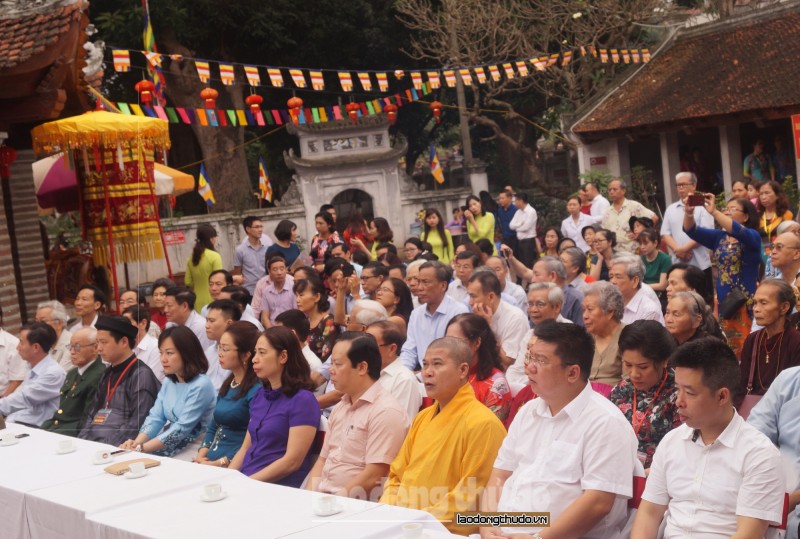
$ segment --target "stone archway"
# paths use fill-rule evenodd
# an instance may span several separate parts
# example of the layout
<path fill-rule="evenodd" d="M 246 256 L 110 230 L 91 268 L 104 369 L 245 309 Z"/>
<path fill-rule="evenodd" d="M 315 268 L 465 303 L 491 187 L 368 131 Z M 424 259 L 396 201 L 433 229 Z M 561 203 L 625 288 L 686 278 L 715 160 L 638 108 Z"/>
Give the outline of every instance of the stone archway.
<path fill-rule="evenodd" d="M 337 227 L 341 233 L 347 225 L 351 214 L 356 211 L 360 211 L 362 215 L 368 222 L 375 217 L 373 203 L 373 197 L 363 190 L 350 188 L 340 192 L 332 199 L 331 204 L 335 207 L 337 216 Z"/>

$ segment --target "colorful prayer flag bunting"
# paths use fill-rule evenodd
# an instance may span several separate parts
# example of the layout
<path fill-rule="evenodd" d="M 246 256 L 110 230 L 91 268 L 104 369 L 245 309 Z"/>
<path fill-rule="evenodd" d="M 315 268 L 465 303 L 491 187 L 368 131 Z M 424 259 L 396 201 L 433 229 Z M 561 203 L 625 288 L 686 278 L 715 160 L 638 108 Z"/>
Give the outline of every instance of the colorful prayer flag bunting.
<path fill-rule="evenodd" d="M 272 202 L 273 198 L 273 191 L 271 185 L 267 169 L 262 156 L 259 159 L 259 185 L 260 195 L 262 199 Z"/>
<path fill-rule="evenodd" d="M 632 49 L 631 51 L 631 55 L 633 63 L 640 63 L 641 59 L 640 57 L 639 50 L 637 49 Z"/>
<path fill-rule="evenodd" d="M 156 52 L 152 52 L 144 51 L 144 54 L 151 66 L 160 68 L 162 65 L 162 55 Z"/>
<path fill-rule="evenodd" d="M 645 63 L 649 62 L 651 57 L 649 50 L 650 49 L 642 49 L 642 61 Z"/>
<path fill-rule="evenodd" d="M 629 53 L 627 49 L 622 49 L 621 52 L 622 58 L 624 63 L 626 64 L 630 63 L 630 57 Z"/>
<path fill-rule="evenodd" d="M 427 74 L 428 78 L 431 88 L 436 89 L 440 88 L 441 86 L 440 76 L 438 71 L 428 71 Z"/>
<path fill-rule="evenodd" d="M 609 59 L 609 55 L 607 49 L 600 49 L 600 55 L 601 63 L 607 63 Z"/>
<path fill-rule="evenodd" d="M 545 57 L 540 57 L 531 60 L 534 66 L 537 71 L 544 71 L 546 67 L 547 58 Z"/>
<path fill-rule="evenodd" d="M 429 152 L 429 157 L 431 173 L 438 184 L 443 184 L 445 180 L 442 169 L 440 165 L 435 147 L 431 141 Z"/>
<path fill-rule="evenodd" d="M 411 75 L 412 83 L 415 89 L 421 89 L 423 81 L 422 80 L 422 76 L 421 72 L 411 72 Z"/>
<path fill-rule="evenodd" d="M 271 83 L 275 87 L 284 87 L 285 82 L 281 73 L 280 69 L 274 68 L 268 68 L 268 73 Z"/>
<path fill-rule="evenodd" d="M 473 81 L 472 82 L 472 77 L 469 69 L 459 69 L 459 72 L 463 82 L 465 86 L 471 86 Z"/>
<path fill-rule="evenodd" d="M 229 64 L 224 64 L 220 63 L 219 66 L 220 76 L 222 81 L 224 85 L 228 86 L 233 85 L 235 81 L 234 72 L 234 66 Z"/>
<path fill-rule="evenodd" d="M 195 60 L 196 70 L 197 68 L 199 79 L 200 77 L 201 82 L 206 83 L 210 80 L 210 73 L 209 64 L 210 63 L 198 60 Z"/>
<path fill-rule="evenodd" d="M 572 60 L 573 52 L 571 51 L 565 51 L 567 52 L 563 53 L 561 65 L 564 67 L 568 65 L 571 61 Z"/>
<path fill-rule="evenodd" d="M 244 69 L 248 82 L 252 86 L 260 86 L 260 76 L 258 72 L 258 68 L 255 66 L 244 65 Z"/>
<path fill-rule="evenodd" d="M 403 70 L 395 70 L 394 74 L 397 79 L 399 80 L 403 78 L 404 76 L 405 75 Z"/>
<path fill-rule="evenodd" d="M 487 79 L 486 73 L 483 67 L 476 67 L 474 69 L 477 79 L 480 84 L 485 84 Z"/>
<path fill-rule="evenodd" d="M 368 72 L 358 72 L 357 75 L 359 81 L 363 89 L 368 92 L 372 90 L 372 83 Z"/>
<path fill-rule="evenodd" d="M 550 55 L 547 61 L 546 67 L 549 67 L 553 65 L 557 64 L 559 56 L 558 52 Z"/>
<path fill-rule="evenodd" d="M 611 49 L 611 54 L 612 62 L 616 64 L 617 63 L 619 63 L 620 59 L 619 53 L 617 49 Z"/>
<path fill-rule="evenodd" d="M 380 73 L 376 73 L 376 77 L 378 82 L 378 86 L 381 92 L 386 92 L 389 86 L 388 83 L 388 78 L 386 73 L 378 72 Z"/>
<path fill-rule="evenodd" d="M 512 63 L 506 63 L 502 64 L 507 77 L 510 80 L 515 78 L 515 73 L 511 64 Z"/>
<path fill-rule="evenodd" d="M 528 69 L 524 61 L 516 61 L 516 66 L 520 76 L 524 77 L 528 75 Z"/>
<path fill-rule="evenodd" d="M 456 79 L 455 72 L 452 70 L 445 70 L 444 73 L 445 81 L 447 86 L 451 88 L 456 86 Z"/>
<path fill-rule="evenodd" d="M 349 72 L 338 72 L 340 83 L 343 91 L 349 92 L 353 90 L 353 83 L 351 75 Z"/>
<path fill-rule="evenodd" d="M 295 85 L 299 88 L 307 88 L 307 82 L 304 75 L 302 70 L 298 69 L 290 69 L 289 72 L 292 79 Z"/>
<path fill-rule="evenodd" d="M 130 71 L 131 66 L 129 52 L 126 50 L 115 49 L 112 51 L 114 67 L 117 72 L 126 72 Z"/>
<path fill-rule="evenodd" d="M 497 82 L 501 79 L 501 75 L 497 65 L 490 65 L 489 68 L 490 75 L 493 81 Z"/>
<path fill-rule="evenodd" d="M 206 172 L 203 164 L 201 164 L 198 183 L 198 192 L 200 195 L 206 202 L 209 207 L 213 207 L 216 201 L 209 181 L 208 181 Z"/>
<path fill-rule="evenodd" d="M 321 71 L 310 71 L 310 76 L 312 88 L 315 90 L 321 91 L 325 89 L 323 75 Z"/>

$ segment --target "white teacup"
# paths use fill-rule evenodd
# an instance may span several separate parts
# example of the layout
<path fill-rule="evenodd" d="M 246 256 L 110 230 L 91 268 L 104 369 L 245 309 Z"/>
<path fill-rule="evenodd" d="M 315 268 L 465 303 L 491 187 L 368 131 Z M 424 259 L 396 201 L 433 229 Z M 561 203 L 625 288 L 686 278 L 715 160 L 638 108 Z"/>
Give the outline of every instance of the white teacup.
<path fill-rule="evenodd" d="M 9 431 L 0 431 L 0 445 L 12 445 L 17 442 L 17 440 L 14 433 Z"/>
<path fill-rule="evenodd" d="M 97 464 L 102 464 L 110 462 L 114 459 L 109 450 L 101 450 L 94 453 L 93 462 Z"/>
<path fill-rule="evenodd" d="M 144 475 L 146 472 L 145 463 L 141 462 L 132 462 L 129 466 L 129 474 L 136 476 Z"/>
<path fill-rule="evenodd" d="M 218 498 L 222 495 L 222 488 L 221 484 L 217 483 L 211 483 L 204 486 L 204 494 L 207 499 L 214 500 Z"/>
<path fill-rule="evenodd" d="M 407 523 L 402 526 L 403 539 L 420 539 L 423 535 L 423 531 L 422 524 L 418 523 Z"/>
<path fill-rule="evenodd" d="M 58 441 L 58 451 L 64 453 L 69 452 L 75 449 L 75 442 L 71 439 L 66 439 Z"/>
<path fill-rule="evenodd" d="M 331 495 L 324 495 L 317 498 L 315 506 L 318 513 L 330 513 L 336 506 L 336 500 L 335 496 Z"/>

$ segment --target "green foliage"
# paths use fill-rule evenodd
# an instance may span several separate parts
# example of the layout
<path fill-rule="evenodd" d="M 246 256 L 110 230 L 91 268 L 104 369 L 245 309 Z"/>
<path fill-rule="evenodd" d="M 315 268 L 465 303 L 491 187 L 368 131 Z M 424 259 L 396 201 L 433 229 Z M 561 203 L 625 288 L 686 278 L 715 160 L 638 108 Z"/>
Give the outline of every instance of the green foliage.
<path fill-rule="evenodd" d="M 607 189 L 609 182 L 615 178 L 604 169 L 590 169 L 589 171 L 579 174 L 580 185 L 589 182 L 596 182 L 601 193 L 607 193 Z"/>
<path fill-rule="evenodd" d="M 794 212 L 798 207 L 798 203 L 800 203 L 800 195 L 798 192 L 797 184 L 792 176 L 787 176 L 780 181 L 783 189 L 789 200 L 789 209 Z"/>

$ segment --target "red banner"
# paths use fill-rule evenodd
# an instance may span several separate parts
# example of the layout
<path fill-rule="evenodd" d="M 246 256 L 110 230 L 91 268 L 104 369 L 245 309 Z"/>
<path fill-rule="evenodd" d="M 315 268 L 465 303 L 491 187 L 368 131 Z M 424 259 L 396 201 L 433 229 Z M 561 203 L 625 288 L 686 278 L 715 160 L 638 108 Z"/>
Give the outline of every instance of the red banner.
<path fill-rule="evenodd" d="M 800 160 L 800 114 L 794 115 L 791 118 L 793 134 L 795 150 L 795 156 L 796 160 Z"/>

